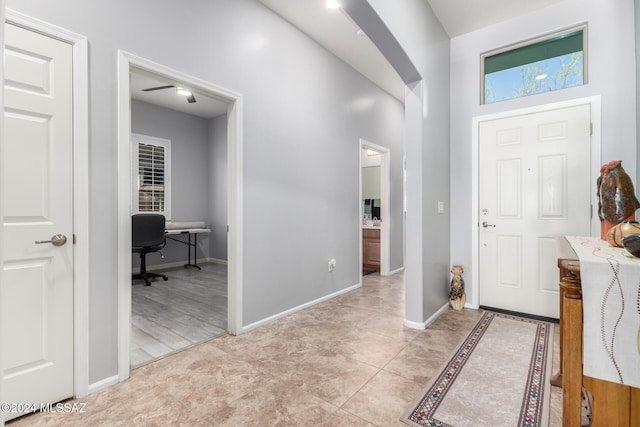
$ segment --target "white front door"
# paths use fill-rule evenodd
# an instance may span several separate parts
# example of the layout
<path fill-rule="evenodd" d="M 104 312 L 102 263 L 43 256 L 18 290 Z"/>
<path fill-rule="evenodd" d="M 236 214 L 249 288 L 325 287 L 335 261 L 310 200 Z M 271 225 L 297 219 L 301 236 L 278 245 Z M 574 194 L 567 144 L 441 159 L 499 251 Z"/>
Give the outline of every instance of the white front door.
<path fill-rule="evenodd" d="M 480 305 L 555 318 L 559 317 L 558 273 L 556 254 L 556 235 L 591 235 L 591 192 L 595 190 L 595 182 L 591 182 L 590 166 L 591 154 L 591 105 L 581 105 L 573 107 L 520 116 L 481 122 L 479 132 L 479 239 Z"/>
<path fill-rule="evenodd" d="M 2 317 L 3 403 L 36 404 L 59 401 L 73 396 L 73 235 L 72 88 L 72 49 L 71 45 L 7 23 L 4 54 L 5 80 L 5 93 L 4 129 L 5 145 L 2 183 L 5 196 L 3 217 L 4 237 L 3 246 L 4 256 L 1 313 Z M 5 421 L 15 417 L 20 413 L 4 412 Z M 53 239 L 55 243 L 37 243 Z"/>

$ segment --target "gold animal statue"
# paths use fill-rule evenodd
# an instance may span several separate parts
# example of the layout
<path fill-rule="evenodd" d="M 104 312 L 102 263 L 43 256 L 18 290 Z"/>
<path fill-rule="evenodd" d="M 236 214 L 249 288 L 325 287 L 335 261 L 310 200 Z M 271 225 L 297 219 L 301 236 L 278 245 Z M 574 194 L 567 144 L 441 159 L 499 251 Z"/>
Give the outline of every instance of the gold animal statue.
<path fill-rule="evenodd" d="M 462 278 L 463 268 L 461 265 L 453 265 L 451 271 L 453 277 L 451 283 L 451 289 L 449 294 L 449 298 L 451 307 L 455 310 L 462 310 L 466 301 L 466 296 L 464 290 L 464 282 Z"/>

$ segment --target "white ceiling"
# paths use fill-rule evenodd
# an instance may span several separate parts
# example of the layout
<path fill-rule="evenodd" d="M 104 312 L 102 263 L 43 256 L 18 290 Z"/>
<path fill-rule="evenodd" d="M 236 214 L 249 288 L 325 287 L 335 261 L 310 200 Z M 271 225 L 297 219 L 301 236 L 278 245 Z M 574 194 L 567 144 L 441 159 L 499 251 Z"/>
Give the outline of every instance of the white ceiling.
<path fill-rule="evenodd" d="M 532 12 L 563 0 L 427 0 L 435 14 L 447 33 L 452 38 L 467 33 Z"/>
<path fill-rule="evenodd" d="M 330 9 L 325 6 L 325 0 L 259 0 L 265 5 L 321 45 L 347 63 L 387 92 L 399 99 L 404 101 L 404 84 L 396 72 L 364 33 L 358 34 L 359 28 L 342 9 Z"/>
<path fill-rule="evenodd" d="M 213 98 L 193 90 L 194 95 L 196 99 L 196 103 L 188 103 L 185 97 L 177 94 L 176 90 L 172 88 L 147 92 L 142 91 L 142 89 L 168 85 L 170 84 L 183 86 L 187 89 L 191 89 L 176 81 L 157 76 L 142 70 L 135 69 L 131 73 L 130 86 L 131 98 L 160 106 L 174 110 L 208 119 L 227 113 L 227 103 Z"/>
<path fill-rule="evenodd" d="M 358 27 L 341 9 L 330 9 L 325 6 L 326 0 L 259 0 L 265 5 L 320 44 L 399 100 L 404 101 L 404 84 L 399 76 L 366 35 L 360 36 L 356 34 Z M 427 0 L 450 38 L 525 14 L 563 0 Z"/>
<path fill-rule="evenodd" d="M 366 35 L 358 32 L 359 28 L 342 9 L 330 9 L 325 6 L 325 0 L 258 0 L 263 4 L 355 69 L 384 90 L 403 102 L 405 86 L 400 77 Z M 426 0 L 449 36 L 454 37 L 500 22 L 505 21 L 564 0 Z M 131 74 L 131 98 L 140 100 L 206 118 L 211 118 L 226 112 L 227 104 L 197 92 L 194 93 L 198 102 L 190 104 L 172 89 L 144 92 L 140 89 L 170 84 L 179 85 L 178 81 L 171 81 L 140 70 Z"/>

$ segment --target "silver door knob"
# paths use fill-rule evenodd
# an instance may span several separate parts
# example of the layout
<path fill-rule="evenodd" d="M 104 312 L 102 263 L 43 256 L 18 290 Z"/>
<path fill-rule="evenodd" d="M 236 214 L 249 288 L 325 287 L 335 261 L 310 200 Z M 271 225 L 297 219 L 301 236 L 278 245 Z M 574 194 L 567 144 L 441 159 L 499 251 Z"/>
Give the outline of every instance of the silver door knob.
<path fill-rule="evenodd" d="M 484 228 L 493 227 L 497 227 L 494 225 L 490 224 L 486 221 L 484 221 L 483 220 L 482 225 Z"/>
<path fill-rule="evenodd" d="M 60 246 L 64 245 L 67 241 L 67 237 L 65 235 L 61 234 L 57 234 L 53 236 L 52 236 L 50 240 L 36 241 L 35 240 L 35 244 L 43 244 L 50 243 L 54 245 L 55 246 Z"/>

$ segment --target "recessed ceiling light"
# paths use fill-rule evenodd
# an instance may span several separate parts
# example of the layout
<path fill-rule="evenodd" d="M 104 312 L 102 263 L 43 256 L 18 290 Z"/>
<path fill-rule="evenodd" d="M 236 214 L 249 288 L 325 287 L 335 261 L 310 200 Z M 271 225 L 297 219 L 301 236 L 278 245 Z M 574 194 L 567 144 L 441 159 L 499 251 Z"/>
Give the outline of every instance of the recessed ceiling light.
<path fill-rule="evenodd" d="M 340 8 L 340 3 L 336 0 L 327 0 L 326 3 L 325 3 L 328 8 L 335 9 Z"/>
<path fill-rule="evenodd" d="M 359 36 L 363 36 L 364 34 L 363 30 L 359 28 L 358 28 L 356 32 L 357 35 Z"/>
<path fill-rule="evenodd" d="M 191 96 L 192 94 L 192 92 L 188 90 L 181 87 L 176 87 L 176 90 L 178 94 L 186 97 L 187 96 Z"/>

